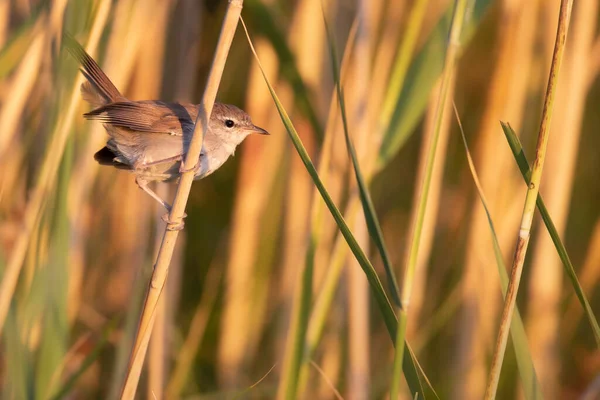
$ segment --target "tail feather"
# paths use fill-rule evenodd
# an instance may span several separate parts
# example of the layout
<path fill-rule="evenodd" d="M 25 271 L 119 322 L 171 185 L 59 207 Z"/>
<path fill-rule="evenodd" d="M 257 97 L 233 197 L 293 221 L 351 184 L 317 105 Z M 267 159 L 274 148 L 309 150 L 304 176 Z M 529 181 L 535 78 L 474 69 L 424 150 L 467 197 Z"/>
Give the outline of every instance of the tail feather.
<path fill-rule="evenodd" d="M 69 52 L 81 65 L 83 74 L 87 80 L 81 88 L 83 99 L 95 106 L 99 106 L 118 101 L 123 101 L 125 99 L 99 66 L 77 41 L 69 34 L 65 34 L 63 42 L 65 47 Z"/>

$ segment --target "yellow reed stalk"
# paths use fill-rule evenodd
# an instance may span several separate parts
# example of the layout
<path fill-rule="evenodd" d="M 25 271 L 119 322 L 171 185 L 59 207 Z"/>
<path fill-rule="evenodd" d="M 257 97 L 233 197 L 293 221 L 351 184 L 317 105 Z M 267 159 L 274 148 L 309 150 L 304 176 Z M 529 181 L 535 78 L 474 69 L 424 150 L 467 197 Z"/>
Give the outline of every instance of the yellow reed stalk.
<path fill-rule="evenodd" d="M 179 231 L 177 226 L 182 224 L 184 212 L 194 178 L 194 168 L 198 162 L 205 134 L 227 58 L 243 6 L 243 0 L 229 0 L 215 54 L 201 103 L 192 138 L 184 164 L 185 171 L 181 176 L 167 226 L 163 238 L 146 297 L 138 330 L 136 337 L 125 384 L 121 397 L 123 399 L 133 399 L 135 395 L 156 313 L 156 307 L 166 281 L 170 262 L 173 254 Z"/>
<path fill-rule="evenodd" d="M 83 80 L 82 75 L 76 79 L 66 110 L 57 124 L 41 167 L 39 175 L 26 209 L 23 226 L 12 252 L 0 286 L 0 330 L 1 332 L 10 305 L 27 250 L 32 233 L 38 221 L 43 209 L 47 195 L 56 181 L 57 173 L 65 146 L 74 118 L 77 107 L 81 100 L 79 88 Z M 92 28 L 86 51 L 93 53 L 97 45 L 107 20 L 111 4 L 111 0 L 103 0 L 99 6 Z"/>
<path fill-rule="evenodd" d="M 510 280 L 505 299 L 500 328 L 492 363 L 485 399 L 490 400 L 495 398 L 512 318 L 526 254 L 531 232 L 531 228 L 545 159 L 558 76 L 563 56 L 572 7 L 574 0 L 561 0 L 557 31 L 554 50 L 543 109 L 541 122 L 536 149 L 536 156 L 533 164 L 531 178 L 527 193 L 510 276 Z"/>
<path fill-rule="evenodd" d="M 380 144 L 371 139 L 373 112 L 365 103 L 369 96 L 371 78 L 374 72 L 371 65 L 374 44 L 373 7 L 379 7 L 375 3 L 380 5 L 381 1 L 361 0 L 358 3 L 356 41 L 354 45 L 350 74 L 355 78 L 349 80 L 344 91 L 348 113 L 348 125 L 353 128 L 348 132 L 354 142 L 358 160 L 366 175 L 370 175 L 372 162 L 366 160 L 373 160 Z M 346 390 L 358 399 L 369 397 L 371 382 L 370 362 L 371 356 L 370 336 L 369 287 L 359 263 L 354 257 L 348 257 L 346 270 L 347 282 L 346 300 L 348 305 L 348 380 Z M 353 231 L 358 243 L 365 252 L 369 252 L 370 238 L 364 214 L 359 212 L 351 216 Z M 355 180 L 350 180 L 350 191 L 358 194 L 358 185 Z"/>
<path fill-rule="evenodd" d="M 529 80 L 528 72 L 531 61 L 533 35 L 525 35 L 524 29 L 534 30 L 536 25 L 536 2 L 523 2 L 519 0 L 504 0 L 502 4 L 499 31 L 494 45 L 496 60 L 490 75 L 489 88 L 484 100 L 485 106 L 478 129 L 476 154 L 478 170 L 483 187 L 490 196 L 489 208 L 499 216 L 497 226 L 501 249 L 509 249 L 513 244 L 513 225 L 508 224 L 506 214 L 510 199 L 504 193 L 513 193 L 522 184 L 519 177 L 507 174 L 506 170 L 513 170 L 514 160 L 503 136 L 498 131 L 498 120 L 502 118 L 514 122 L 520 126 Z M 469 222 L 463 276 L 461 280 L 463 305 L 459 314 L 460 338 L 456 347 L 457 367 L 453 373 L 457 383 L 453 387 L 453 395 L 457 398 L 481 398 L 485 392 L 488 357 L 488 351 L 492 346 L 497 327 L 497 319 L 501 305 L 501 297 L 497 294 L 500 283 L 497 273 L 482 273 L 484 266 L 496 265 L 492 242 L 490 238 L 487 214 L 481 203 L 477 201 L 473 204 Z"/>
<path fill-rule="evenodd" d="M 587 84 L 587 78 L 581 69 L 585 65 L 595 36 L 598 11 L 598 2 L 594 0 L 580 0 L 573 13 L 569 44 L 569 50 L 565 55 L 562 75 L 558 89 L 559 94 L 552 126 L 553 130 L 562 133 L 552 138 L 553 142 L 548 151 L 548 160 L 544 178 L 544 200 L 558 233 L 562 236 L 566 229 L 569 212 L 584 112 L 587 95 L 590 88 Z M 530 277 L 528 281 L 527 322 L 526 326 L 531 345 L 532 355 L 536 362 L 541 386 L 549 397 L 554 393 L 559 393 L 561 362 L 559 340 L 561 335 L 560 330 L 564 313 L 562 305 L 564 276 L 562 264 L 550 236 L 544 233 L 537 238 L 534 246 Z"/>
<path fill-rule="evenodd" d="M 408 316 L 407 331 L 407 339 L 417 339 L 420 334 L 419 319 L 426 296 L 427 268 L 433 246 L 439 205 L 442 189 L 448 143 L 450 136 L 450 125 L 452 113 L 450 112 L 451 102 L 446 102 L 438 145 L 436 152 L 428 204 L 423 223 L 419 255 L 416 262 L 416 266 L 411 303 L 411 312 Z M 420 151 L 416 182 L 423 181 L 427 168 L 427 153 L 434 131 L 436 107 L 439 97 L 439 84 L 433 89 L 423 130 L 423 138 Z M 455 70 L 447 98 L 453 98 L 456 76 Z M 411 211 L 411 221 L 415 221 L 417 209 L 415 206 Z M 416 190 L 413 196 L 413 205 L 418 203 L 418 194 Z M 404 257 L 408 259 L 409 253 L 407 252 Z M 411 226 L 409 232 L 416 228 Z"/>

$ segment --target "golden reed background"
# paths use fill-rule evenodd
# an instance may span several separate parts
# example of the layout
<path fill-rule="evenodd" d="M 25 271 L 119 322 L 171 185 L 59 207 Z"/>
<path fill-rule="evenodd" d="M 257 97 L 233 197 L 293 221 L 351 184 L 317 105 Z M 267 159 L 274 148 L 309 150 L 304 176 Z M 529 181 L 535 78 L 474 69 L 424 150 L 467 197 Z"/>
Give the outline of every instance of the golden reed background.
<path fill-rule="evenodd" d="M 54 1 L 2 0 L 0 4 L 0 223 L 0 311 L 3 315 L 0 379 L 2 398 L 114 398 L 119 395 L 147 282 L 163 227 L 156 205 L 139 190 L 128 173 L 98 167 L 92 156 L 106 138 L 102 126 L 84 120 L 75 63 L 58 47 L 65 28 L 89 49 L 118 88 L 129 98 L 200 101 L 224 10 L 224 1 L 170 0 L 58 0 Z M 240 28 L 221 81 L 219 100 L 241 106 L 272 136 L 248 138 L 233 159 L 212 176 L 194 184 L 187 210 L 188 217 L 159 314 L 138 396 L 150 398 L 273 398 L 284 393 L 282 378 L 295 327 L 292 323 L 316 204 L 322 207 L 313 184 L 292 146 Z M 382 261 L 370 241 L 344 139 L 322 12 L 323 7 L 339 53 L 351 132 L 398 278 L 406 262 L 413 216 L 436 104 L 444 42 L 430 55 L 421 56 L 442 19 L 452 14 L 453 1 L 429 0 L 421 22 L 405 79 L 400 116 L 391 117 L 387 108 L 402 92 L 389 90 L 398 52 L 417 1 L 246 0 L 243 13 L 264 68 L 333 197 L 384 281 Z M 500 317 L 502 299 L 488 222 L 476 193 L 449 102 L 438 147 L 409 315 L 408 339 L 440 398 L 478 399 L 483 396 Z M 511 122 L 531 162 L 556 29 L 559 0 L 477 0 L 451 88 L 491 210 L 506 265 L 510 264 L 526 189 L 498 121 Z M 598 0 L 575 1 L 552 123 L 552 132 L 541 191 L 593 309 L 599 309 L 600 247 L 600 136 Z M 320 218 L 307 342 L 310 356 L 300 370 L 300 398 L 387 399 L 394 351 L 364 276 L 326 210 Z M 542 392 L 547 399 L 598 398 L 600 390 L 600 352 L 545 227 L 537 219 L 518 301 Z M 523 397 L 513 349 L 509 343 L 498 395 L 502 398 Z M 414 86 L 416 74 L 431 75 L 431 85 Z M 392 142 L 382 139 L 387 124 L 398 129 Z M 159 188 L 172 196 L 173 185 Z"/>

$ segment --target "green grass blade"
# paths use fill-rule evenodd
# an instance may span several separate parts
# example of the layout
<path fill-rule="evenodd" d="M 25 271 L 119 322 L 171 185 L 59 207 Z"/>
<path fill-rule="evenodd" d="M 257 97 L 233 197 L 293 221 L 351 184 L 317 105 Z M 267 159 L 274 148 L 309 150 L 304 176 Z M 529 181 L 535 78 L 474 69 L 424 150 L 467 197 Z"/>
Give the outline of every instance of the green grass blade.
<path fill-rule="evenodd" d="M 546 226 L 567 274 L 591 326 L 597 346 L 600 348 L 600 329 L 599 325 L 587 298 L 580 284 L 573 266 L 563 243 L 545 205 L 541 195 L 539 195 L 536 200 L 536 204 L 545 225 Z M 530 184 L 531 170 L 519 139 L 512 128 L 508 123 L 500 122 L 511 150 L 526 184 Z"/>
<path fill-rule="evenodd" d="M 400 375 L 401 361 L 404 355 L 404 346 L 406 329 L 408 322 L 408 312 L 417 266 L 422 231 L 428 204 L 431 183 L 439 139 L 442 128 L 444 113 L 449 92 L 451 87 L 460 47 L 463 27 L 469 20 L 468 10 L 469 0 L 456 0 L 447 41 L 447 48 L 445 52 L 443 74 L 439 91 L 434 119 L 434 125 L 431 139 L 428 145 L 425 163 L 425 173 L 419 188 L 419 194 L 411 232 L 408 260 L 403 273 L 400 297 L 402 305 L 399 310 L 399 326 L 396 339 L 396 351 L 394 357 L 393 370 L 390 391 L 390 397 L 394 399 L 399 396 L 400 384 Z"/>
<path fill-rule="evenodd" d="M 265 82 L 272 97 L 288 134 L 302 161 L 333 217 L 349 247 L 364 271 L 389 334 L 393 341 L 396 335 L 397 325 L 396 317 L 388 298 L 378 277 L 372 265 L 360 247 L 341 214 L 323 184 L 287 113 L 280 102 L 263 69 L 247 31 L 248 42 L 264 77 Z M 419 393 L 420 397 L 423 393 L 420 379 L 413 379 L 425 374 L 411 352 L 407 352 L 404 362 L 408 370 L 404 372 L 413 395 Z M 433 387 L 429 386 L 429 390 L 434 393 Z"/>
<path fill-rule="evenodd" d="M 543 398 L 540 385 L 536 374 L 532 356 L 529 349 L 526 333 L 519 311 L 516 308 L 512 318 L 510 331 L 512 339 L 519 372 L 522 381 L 525 398 L 529 400 L 535 400 Z M 508 285 L 509 279 L 492 218 L 488 208 L 486 200 L 475 169 L 463 129 L 456 108 L 454 108 L 455 113 L 460 129 L 461 134 L 467 157 L 468 163 L 476 188 L 479 197 L 486 214 L 492 238 L 495 259 L 500 278 L 502 293 L 505 298 Z"/>
<path fill-rule="evenodd" d="M 418 124 L 424 113 L 433 87 L 442 73 L 446 49 L 446 43 L 454 8 L 451 1 L 447 10 L 430 34 L 427 40 L 413 60 L 405 77 L 402 91 L 389 125 L 383 128 L 385 130 L 377 162 L 377 168 L 381 169 L 390 161 L 403 145 Z M 486 12 L 494 2 L 490 0 L 477 0 L 471 7 L 470 13 L 461 34 L 461 42 L 465 47 L 471 38 Z"/>
<path fill-rule="evenodd" d="M 360 197 L 366 222 L 370 236 L 376 245 L 381 256 L 386 274 L 391 296 L 397 306 L 400 306 L 399 290 L 390 257 L 384 240 L 383 235 L 369 191 L 368 186 L 361 171 L 354 146 L 350 136 L 345 104 L 345 100 L 341 82 L 340 71 L 335 42 L 333 38 L 327 22 L 324 10 L 323 11 L 323 17 L 327 35 L 327 40 L 330 53 L 331 66 L 337 93 L 337 97 L 340 108 L 341 115 L 346 144 L 352 163 L 358 185 Z"/>

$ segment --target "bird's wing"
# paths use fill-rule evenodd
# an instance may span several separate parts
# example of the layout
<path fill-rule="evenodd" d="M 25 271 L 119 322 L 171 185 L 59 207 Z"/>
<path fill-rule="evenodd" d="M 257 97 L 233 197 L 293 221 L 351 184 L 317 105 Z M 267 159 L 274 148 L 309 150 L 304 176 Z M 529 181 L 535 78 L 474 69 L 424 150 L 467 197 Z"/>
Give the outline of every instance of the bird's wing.
<path fill-rule="evenodd" d="M 115 127 L 124 128 L 137 132 L 146 133 L 161 133 L 176 136 L 184 136 L 184 134 L 193 130 L 195 120 L 195 116 L 191 115 L 186 107 L 177 103 L 168 103 L 160 101 L 125 101 L 111 103 L 89 112 L 84 115 L 87 119 L 97 120 Z"/>

